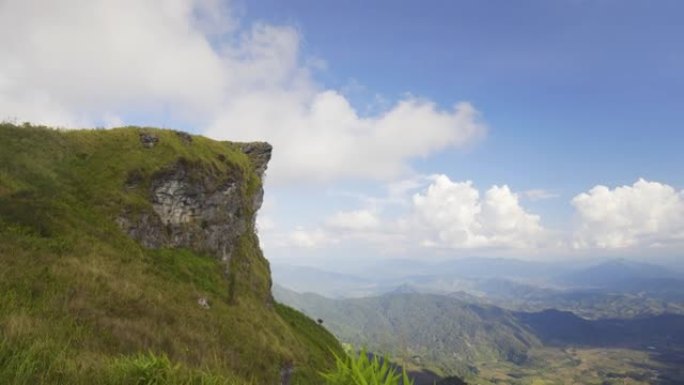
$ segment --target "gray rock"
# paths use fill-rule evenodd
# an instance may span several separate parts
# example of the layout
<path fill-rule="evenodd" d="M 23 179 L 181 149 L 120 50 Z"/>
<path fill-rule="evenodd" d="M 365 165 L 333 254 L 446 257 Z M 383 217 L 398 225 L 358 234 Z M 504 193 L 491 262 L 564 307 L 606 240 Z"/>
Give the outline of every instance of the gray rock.
<path fill-rule="evenodd" d="M 207 299 L 204 297 L 200 297 L 197 302 L 200 307 L 204 309 L 210 309 L 210 306 Z"/>
<path fill-rule="evenodd" d="M 129 210 L 120 215 L 116 222 L 126 233 L 147 248 L 176 247 L 183 247 L 210 254 L 225 262 L 227 267 L 237 240 L 244 233 L 254 228 L 255 213 L 261 206 L 263 199 L 263 188 L 255 192 L 253 196 L 245 199 L 242 184 L 246 177 L 239 168 L 222 175 L 181 158 L 177 163 L 166 169 L 153 175 L 149 184 L 152 212 L 133 213 Z M 253 148 L 254 158 L 250 157 L 258 170 L 263 174 L 270 155 L 270 144 L 259 144 Z M 140 180 L 140 176 L 133 171 L 125 188 L 131 189 L 144 185 Z"/>
<path fill-rule="evenodd" d="M 159 141 L 159 138 L 155 135 L 154 135 L 147 133 L 140 133 L 139 136 L 140 141 L 143 145 L 143 146 L 147 148 L 151 148 L 155 146 Z"/>
<path fill-rule="evenodd" d="M 251 142 L 247 143 L 240 143 L 239 145 L 241 149 L 251 160 L 256 173 L 262 178 L 263 178 L 267 165 L 271 158 L 272 152 L 272 147 L 269 143 L 263 142 Z"/>
<path fill-rule="evenodd" d="M 280 372 L 280 385 L 289 385 L 291 384 L 292 376 L 294 372 L 294 366 L 292 362 L 287 362 L 282 365 Z"/>
<path fill-rule="evenodd" d="M 183 143 L 187 144 L 191 144 L 193 140 L 192 136 L 190 134 L 180 131 L 174 131 L 176 135 L 180 138 Z"/>

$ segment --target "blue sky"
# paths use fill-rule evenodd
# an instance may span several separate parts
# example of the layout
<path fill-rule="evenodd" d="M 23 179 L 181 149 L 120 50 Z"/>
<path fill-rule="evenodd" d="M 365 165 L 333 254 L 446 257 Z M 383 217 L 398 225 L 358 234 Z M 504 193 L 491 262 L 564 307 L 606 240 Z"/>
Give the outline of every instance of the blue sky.
<path fill-rule="evenodd" d="M 678 1 L 595 0 L 481 1 L 369 1 L 183 0 L 147 1 L 68 0 L 59 6 L 40 0 L 10 0 L 0 5 L 0 63 L 0 118 L 72 127 L 136 124 L 178 128 L 220 139 L 271 141 L 276 146 L 267 181 L 267 199 L 260 215 L 260 234 L 268 258 L 300 262 L 349 257 L 444 258 L 476 255 L 545 258 L 608 256 L 678 259 L 684 251 L 684 151 L 684 44 L 684 4 Z"/>
<path fill-rule="evenodd" d="M 684 184 L 684 151 L 680 150 L 684 144 L 684 48 L 681 43 L 684 30 L 682 2 L 606 1 L 529 1 L 521 2 L 487 1 L 370 2 L 251 1 L 244 11 L 247 18 L 294 25 L 304 36 L 306 52 L 329 62 L 320 79 L 342 90 L 349 88 L 348 97 L 361 111 L 373 104 L 375 94 L 390 100 L 407 92 L 433 99 L 442 106 L 468 99 L 480 110 L 490 129 L 486 139 L 464 151 L 444 151 L 412 162 L 416 170 L 425 174 L 444 173 L 457 180 L 472 180 L 481 187 L 506 183 L 520 191 L 542 189 L 559 196 L 526 204 L 542 215 L 545 223 L 557 228 L 569 228 L 573 212 L 569 199 L 599 183 L 611 186 L 630 185 L 641 177 L 681 188 Z"/>
<path fill-rule="evenodd" d="M 364 89 L 348 94 L 361 111 L 376 93 L 391 100 L 407 92 L 427 97 L 444 106 L 460 100 L 470 101 L 482 112 L 491 129 L 486 141 L 465 155 L 455 152 L 443 153 L 415 166 L 425 173 L 435 172 L 436 167 L 472 178 L 491 184 L 505 180 L 531 188 L 549 184 L 563 190 L 578 191 L 599 182 L 618 184 L 632 183 L 639 176 L 663 179 L 682 187 L 684 174 L 679 171 L 684 155 L 679 147 L 684 143 L 684 44 L 683 3 L 675 1 L 444 1 L 411 2 L 377 1 L 313 2 L 309 1 L 254 1 L 244 7 L 248 20 L 263 20 L 294 25 L 302 32 L 306 53 L 328 61 L 328 68 L 319 78 L 340 90 L 357 81 Z"/>

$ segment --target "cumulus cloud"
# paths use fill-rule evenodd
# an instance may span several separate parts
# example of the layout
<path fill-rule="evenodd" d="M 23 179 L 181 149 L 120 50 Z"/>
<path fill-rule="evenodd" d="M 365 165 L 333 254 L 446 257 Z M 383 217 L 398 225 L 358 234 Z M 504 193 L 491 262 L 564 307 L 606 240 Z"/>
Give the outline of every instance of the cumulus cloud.
<path fill-rule="evenodd" d="M 193 11 L 212 5 L 205 1 L 143 1 L 69 0 L 57 2 L 34 0 L 10 0 L 0 3 L 0 90 L 0 112 L 3 118 L 11 117 L 51 124 L 68 125 L 90 124 L 101 121 L 106 116 L 130 113 L 151 113 L 170 107 L 188 112 L 192 111 L 203 112 L 212 107 L 221 96 L 225 73 L 221 60 L 197 26 Z"/>
<path fill-rule="evenodd" d="M 361 177 L 383 179 L 395 177 L 409 170 L 408 160 L 418 157 L 423 157 L 443 149 L 462 146 L 482 136 L 486 129 L 479 119 L 479 114 L 470 103 L 460 103 L 447 110 L 440 109 L 432 102 L 412 97 L 402 100 L 389 110 L 377 116 L 361 118 L 345 97 L 333 90 L 326 90 L 310 95 L 287 92 L 260 92 L 243 97 L 228 105 L 221 116 L 208 131 L 209 136 L 239 138 L 246 141 L 264 137 L 275 145 L 272 172 L 279 178 L 324 180 L 343 177 Z M 239 130 L 247 126 L 250 130 Z"/>
<path fill-rule="evenodd" d="M 579 248 L 595 247 L 602 248 L 617 248 L 663 246 L 670 244 L 684 242 L 684 191 L 679 191 L 668 185 L 640 179 L 632 185 L 613 188 L 600 185 L 596 186 L 589 191 L 578 195 L 571 201 L 578 213 L 580 224 L 575 236 L 574 247 Z"/>
<path fill-rule="evenodd" d="M 409 169 L 409 161 L 448 148 L 463 146 L 482 136 L 486 130 L 476 109 L 465 101 L 444 109 L 428 100 L 409 95 L 371 116 L 362 116 L 346 97 L 315 82 L 313 72 L 323 67 L 320 59 L 304 57 L 300 50 L 301 36 L 295 28 L 259 23 L 242 28 L 222 1 L 211 0 L 67 0 L 56 2 L 41 0 L 7 0 L 0 3 L 0 113 L 0 119 L 15 119 L 62 126 L 108 125 L 121 123 L 159 125 L 180 124 L 219 139 L 271 141 L 275 147 L 274 158 L 269 173 L 271 180 L 326 180 L 348 177 L 389 179 Z"/>
<path fill-rule="evenodd" d="M 323 247 L 341 243 L 360 245 L 371 248 L 378 253 L 390 253 L 406 255 L 422 255 L 426 248 L 480 251 L 495 249 L 497 253 L 507 250 L 513 253 L 524 252 L 527 257 L 534 253 L 565 254 L 595 249 L 615 249 L 623 251 L 636 252 L 654 248 L 680 248 L 684 243 L 684 190 L 679 191 L 669 185 L 640 179 L 632 185 L 611 188 L 599 185 L 574 197 L 571 202 L 576 211 L 578 220 L 577 226 L 555 231 L 542 226 L 541 217 L 528 211 L 519 200 L 527 192 L 515 193 L 507 185 L 493 186 L 486 190 L 478 190 L 471 181 L 452 181 L 446 174 L 429 177 L 421 176 L 388 184 L 387 195 L 378 197 L 361 196 L 358 200 L 366 207 L 355 210 L 336 212 L 311 229 L 298 228 L 288 234 L 283 245 L 307 248 Z"/>
<path fill-rule="evenodd" d="M 448 249 L 522 249 L 529 250 L 553 245 L 550 233 L 541 226 L 539 216 L 527 212 L 520 204 L 518 195 L 512 192 L 508 186 L 494 186 L 482 193 L 469 181 L 455 182 L 445 175 L 438 175 L 430 178 L 423 177 L 388 184 L 388 197 L 363 200 L 380 210 L 365 208 L 349 211 L 340 211 L 330 216 L 315 229 L 305 231 L 300 228 L 289 237 L 288 246 L 308 247 L 341 242 L 367 245 L 381 253 L 390 250 L 397 253 L 418 253 L 425 247 L 436 247 Z M 421 180 L 429 180 L 429 185 L 424 182 L 420 188 L 416 183 Z M 409 197 L 404 193 L 418 189 L 418 192 Z M 382 201 L 385 205 L 376 205 L 375 201 Z M 388 204 L 399 210 L 390 210 Z M 397 198 L 403 195 L 403 200 Z"/>
<path fill-rule="evenodd" d="M 540 217 L 529 213 L 520 205 L 518 196 L 507 186 L 493 186 L 482 195 L 470 181 L 453 183 L 447 175 L 438 175 L 425 192 L 414 194 L 413 201 L 416 220 L 425 235 L 424 245 L 458 248 L 477 248 L 486 247 L 509 248 L 523 248 L 534 247 L 544 240 L 545 232 L 540 223 Z"/>

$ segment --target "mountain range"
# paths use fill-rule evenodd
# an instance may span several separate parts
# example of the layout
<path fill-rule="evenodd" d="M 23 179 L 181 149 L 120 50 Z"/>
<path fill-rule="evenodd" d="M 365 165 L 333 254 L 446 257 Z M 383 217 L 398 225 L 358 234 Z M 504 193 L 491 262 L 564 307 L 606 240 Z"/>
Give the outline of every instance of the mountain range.
<path fill-rule="evenodd" d="M 342 341 L 357 346 L 365 346 L 374 351 L 390 353 L 407 367 L 424 369 L 443 375 L 463 376 L 470 384 L 488 384 L 487 377 L 504 370 L 510 383 L 523 383 L 527 380 L 545 378 L 550 380 L 563 373 L 539 369 L 549 366 L 548 356 L 558 356 L 554 360 L 571 362 L 562 370 L 572 370 L 571 363 L 583 359 L 596 350 L 603 351 L 608 358 L 599 366 L 575 373 L 601 379 L 605 371 L 614 370 L 614 378 L 653 381 L 658 377 L 660 384 L 674 384 L 684 379 L 684 315 L 666 314 L 626 319 L 584 319 L 570 312 L 552 309 L 536 312 L 518 312 L 450 296 L 400 291 L 367 298 L 330 299 L 313 293 L 301 294 L 276 285 L 273 292 L 277 299 L 320 321 Z"/>

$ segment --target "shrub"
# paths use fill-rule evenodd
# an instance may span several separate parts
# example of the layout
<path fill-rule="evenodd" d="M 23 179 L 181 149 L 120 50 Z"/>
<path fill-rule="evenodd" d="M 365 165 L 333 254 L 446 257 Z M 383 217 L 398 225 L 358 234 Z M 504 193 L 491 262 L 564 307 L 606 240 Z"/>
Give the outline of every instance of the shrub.
<path fill-rule="evenodd" d="M 329 372 L 321 374 L 328 385 L 413 385 L 413 381 L 408 378 L 406 371 L 403 368 L 400 374 L 398 370 L 386 357 L 380 358 L 374 355 L 369 355 L 364 349 L 359 352 L 357 356 L 352 353 L 342 357 L 336 355 L 336 368 Z"/>

